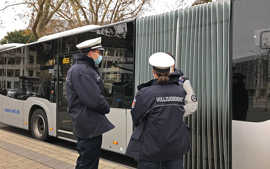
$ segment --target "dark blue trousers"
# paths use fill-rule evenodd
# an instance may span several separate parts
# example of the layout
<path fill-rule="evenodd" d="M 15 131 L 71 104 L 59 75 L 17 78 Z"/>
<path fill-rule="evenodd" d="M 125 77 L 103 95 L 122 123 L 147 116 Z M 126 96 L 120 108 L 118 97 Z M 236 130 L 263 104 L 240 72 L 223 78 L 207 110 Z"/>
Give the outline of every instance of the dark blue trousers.
<path fill-rule="evenodd" d="M 180 158 L 176 160 L 166 161 L 155 162 L 151 161 L 146 161 L 142 160 L 138 161 L 138 169 L 183 169 L 183 160 L 184 159 Z"/>
<path fill-rule="evenodd" d="M 78 138 L 77 147 L 77 151 L 78 149 L 79 156 L 77 160 L 76 168 L 74 169 L 98 169 L 99 160 L 101 151 L 102 137 L 103 136 L 96 136 L 98 137 L 84 139 L 80 138 Z"/>

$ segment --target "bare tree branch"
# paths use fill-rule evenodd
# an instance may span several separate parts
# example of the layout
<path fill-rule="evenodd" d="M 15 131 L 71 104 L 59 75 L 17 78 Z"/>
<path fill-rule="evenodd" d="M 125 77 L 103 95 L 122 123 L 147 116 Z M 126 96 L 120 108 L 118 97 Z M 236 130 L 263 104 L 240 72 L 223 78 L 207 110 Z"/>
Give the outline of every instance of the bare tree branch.
<path fill-rule="evenodd" d="M 39 9 L 37 10 L 39 10 L 36 17 L 34 21 L 34 23 L 32 27 L 33 35 L 34 33 L 35 38 L 38 38 L 39 36 L 37 32 L 37 29 L 39 21 L 42 15 L 43 10 L 43 6 L 45 2 L 46 1 L 39 0 L 38 3 Z"/>
<path fill-rule="evenodd" d="M 53 33 L 54 31 L 73 28 L 87 24 L 95 24 L 102 25 L 107 23 L 111 23 L 121 21 L 128 18 L 133 18 L 141 12 L 143 8 L 142 7 L 151 0 L 87 0 L 89 1 L 83 0 L 23 0 L 29 3 L 33 11 L 31 21 L 31 27 L 35 36 L 38 37 L 44 34 Z M 65 25 L 68 27 L 64 28 L 61 25 Z M 54 26 L 50 26 L 51 23 Z"/>
<path fill-rule="evenodd" d="M 104 23 L 105 16 L 107 15 L 109 8 L 110 4 L 111 6 L 112 0 L 109 1 L 107 5 L 105 1 L 106 0 L 103 0 L 103 3 L 105 7 L 105 10 L 101 19 L 101 23 Z"/>
<path fill-rule="evenodd" d="M 46 21 L 47 24 L 49 21 L 53 16 L 56 12 L 61 6 L 63 4 L 64 0 L 60 0 L 59 2 L 58 0 L 58 3 L 52 12 L 51 12 Z"/>
<path fill-rule="evenodd" d="M 71 25 L 74 25 L 75 24 L 72 18 L 72 17 L 69 16 L 64 12 L 60 10 L 58 10 L 57 13 L 61 18 L 65 20 L 69 23 L 71 23 Z"/>
<path fill-rule="evenodd" d="M 99 19 L 99 9 L 100 9 L 101 4 L 102 0 L 98 0 L 98 2 L 96 2 L 96 15 L 95 15 L 95 21 L 94 22 L 96 24 L 98 23 L 98 19 Z M 96 0 L 97 1 L 97 0 Z"/>
<path fill-rule="evenodd" d="M 114 8 L 111 13 L 111 16 L 109 22 L 112 23 L 114 16 L 116 12 L 116 10 L 118 6 L 118 4 L 121 2 L 118 2 L 122 0 L 117 0 L 116 4 L 115 4 Z"/>
<path fill-rule="evenodd" d="M 74 10 L 75 15 L 79 25 L 82 25 L 82 22 L 78 12 L 79 8 L 80 10 L 79 6 L 78 6 L 74 3 L 77 3 L 73 1 L 75 0 L 70 0 L 71 5 L 73 10 Z"/>
<path fill-rule="evenodd" d="M 76 0 L 77 5 L 78 5 L 82 12 L 85 20 L 87 24 L 90 24 L 90 22 L 87 15 L 84 7 Z"/>

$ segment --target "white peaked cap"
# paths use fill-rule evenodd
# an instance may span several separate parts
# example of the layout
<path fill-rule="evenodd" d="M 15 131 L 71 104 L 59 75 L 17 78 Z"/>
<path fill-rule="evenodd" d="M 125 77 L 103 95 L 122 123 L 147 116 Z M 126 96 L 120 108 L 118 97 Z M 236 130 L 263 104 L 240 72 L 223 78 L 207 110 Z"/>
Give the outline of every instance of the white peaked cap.
<path fill-rule="evenodd" d="M 169 55 L 165 53 L 161 52 L 159 52 L 152 54 L 149 58 L 149 64 L 160 69 L 166 69 L 174 65 L 175 63 L 173 58 Z"/>
<path fill-rule="evenodd" d="M 92 39 L 84 41 L 76 45 L 76 46 L 78 49 L 91 48 L 91 50 L 93 46 L 93 49 L 98 47 L 95 46 L 100 45 L 101 45 L 101 37 L 98 38 Z"/>

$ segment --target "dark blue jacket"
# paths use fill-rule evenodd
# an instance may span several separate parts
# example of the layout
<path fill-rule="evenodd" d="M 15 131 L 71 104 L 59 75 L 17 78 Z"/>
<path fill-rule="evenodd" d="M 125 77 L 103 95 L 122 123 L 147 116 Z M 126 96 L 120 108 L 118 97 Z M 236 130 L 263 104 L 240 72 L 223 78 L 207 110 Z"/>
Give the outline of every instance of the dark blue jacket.
<path fill-rule="evenodd" d="M 84 138 L 89 138 L 97 136 L 102 134 L 114 128 L 114 127 L 107 118 L 105 114 L 109 113 L 110 109 L 109 105 L 104 96 L 104 88 L 102 80 L 98 72 L 93 60 L 89 58 L 83 54 L 76 54 L 75 57 L 75 63 L 69 70 L 67 74 L 67 86 L 68 108 L 68 112 L 71 116 L 73 125 L 74 133 L 77 137 Z"/>
<path fill-rule="evenodd" d="M 139 90 L 135 98 L 135 106 L 132 110 L 132 117 L 134 126 L 134 130 L 129 143 L 126 154 L 131 157 L 137 160 L 162 161 L 178 159 L 181 155 L 187 151 L 190 145 L 190 136 L 187 128 L 183 121 L 185 93 L 183 87 L 179 84 L 178 79 L 174 80 L 170 80 L 167 85 L 160 85 L 155 81 L 150 82 L 151 85 L 147 85 Z"/>
<path fill-rule="evenodd" d="M 179 81 L 180 77 L 183 77 L 184 80 L 187 80 L 186 76 L 185 78 L 184 75 L 180 69 L 174 69 L 176 70 L 172 73 L 170 73 L 169 78 L 174 81 Z M 156 79 L 153 79 L 145 83 L 143 83 L 137 86 L 138 91 L 139 90 L 145 87 L 148 87 L 152 85 L 152 83 L 156 81 Z M 181 83 L 183 83 L 182 81 Z"/>

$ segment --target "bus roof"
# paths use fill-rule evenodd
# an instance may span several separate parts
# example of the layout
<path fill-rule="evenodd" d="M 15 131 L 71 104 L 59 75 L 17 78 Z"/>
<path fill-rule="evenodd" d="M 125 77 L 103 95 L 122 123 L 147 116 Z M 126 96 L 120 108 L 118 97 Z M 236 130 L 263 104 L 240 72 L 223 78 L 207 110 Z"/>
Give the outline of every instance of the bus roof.
<path fill-rule="evenodd" d="M 6 44 L 0 45 L 0 51 L 1 51 L 13 48 L 20 47 L 24 46 L 26 44 L 18 43 L 10 43 Z"/>
<path fill-rule="evenodd" d="M 45 36 L 44 36 L 40 38 L 35 42 L 29 44 L 29 45 L 43 42 L 53 40 L 58 38 L 65 37 L 78 34 L 87 32 L 93 30 L 99 29 L 100 28 L 104 28 L 119 24 L 124 23 L 130 22 L 135 20 L 135 18 L 132 18 L 127 20 L 118 22 L 105 25 L 99 26 L 101 25 L 88 25 L 80 27 L 79 27 L 69 30 L 57 33 Z"/>
<path fill-rule="evenodd" d="M 81 33 L 93 30 L 97 28 L 102 27 L 98 25 L 88 25 L 80 27 L 65 31 L 49 35 L 45 36 L 42 37 L 37 40 L 37 42 L 43 42 L 56 39 L 58 38 L 74 35 L 80 33 Z"/>
<path fill-rule="evenodd" d="M 130 22 L 135 20 L 137 18 L 132 18 L 127 20 L 118 22 L 105 25 L 102 26 L 98 25 L 88 25 L 80 27 L 65 31 L 49 35 L 40 38 L 36 41 L 31 43 L 16 45 L 12 44 L 14 43 L 6 44 L 4 45 L 8 45 L 11 47 L 5 48 L 1 48 L 1 44 L 0 47 L 0 52 L 7 51 L 13 49 L 20 48 L 18 47 L 28 46 L 44 42 L 56 39 L 63 37 L 65 37 L 78 34 L 87 32 L 92 30 L 96 30 L 96 29 L 108 27 L 119 24 L 124 23 Z"/>

